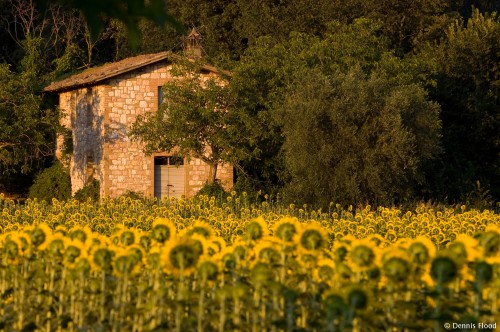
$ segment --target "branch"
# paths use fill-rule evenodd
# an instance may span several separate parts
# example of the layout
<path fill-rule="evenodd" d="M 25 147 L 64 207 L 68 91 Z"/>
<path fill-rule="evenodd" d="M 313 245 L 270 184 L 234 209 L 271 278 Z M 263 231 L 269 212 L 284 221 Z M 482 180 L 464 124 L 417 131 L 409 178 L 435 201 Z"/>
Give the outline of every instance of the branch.
<path fill-rule="evenodd" d="M 6 147 L 13 146 L 17 145 L 13 143 L 4 142 L 0 142 L 0 149 L 2 149 Z"/>

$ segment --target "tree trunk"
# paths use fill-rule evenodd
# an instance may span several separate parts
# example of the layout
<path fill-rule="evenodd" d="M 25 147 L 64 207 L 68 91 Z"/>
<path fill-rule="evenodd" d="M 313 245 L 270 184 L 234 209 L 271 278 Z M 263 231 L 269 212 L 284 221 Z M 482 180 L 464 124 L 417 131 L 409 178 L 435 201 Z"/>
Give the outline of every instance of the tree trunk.
<path fill-rule="evenodd" d="M 214 163 L 209 164 L 210 166 L 209 176 L 208 183 L 211 184 L 215 183 L 217 174 L 218 163 L 216 162 Z"/>

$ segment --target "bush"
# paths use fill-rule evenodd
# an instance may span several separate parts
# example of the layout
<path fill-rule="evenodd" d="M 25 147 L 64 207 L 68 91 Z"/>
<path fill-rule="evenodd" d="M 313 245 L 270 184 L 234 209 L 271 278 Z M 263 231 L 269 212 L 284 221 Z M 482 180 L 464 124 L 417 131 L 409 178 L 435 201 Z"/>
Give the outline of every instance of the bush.
<path fill-rule="evenodd" d="M 76 192 L 74 196 L 75 199 L 81 202 L 88 200 L 90 198 L 92 201 L 97 202 L 100 200 L 100 183 L 96 179 L 92 179 L 92 181 L 88 182 L 85 186 Z"/>
<path fill-rule="evenodd" d="M 216 181 L 217 182 L 211 183 L 206 182 L 205 184 L 196 195 L 197 196 L 202 195 L 206 195 L 210 197 L 215 197 L 218 199 L 227 199 L 225 198 L 229 196 L 229 193 L 225 191 L 220 182 Z"/>
<path fill-rule="evenodd" d="M 129 198 L 133 200 L 144 200 L 145 198 L 144 194 L 143 193 L 131 190 L 127 190 L 126 192 L 121 195 L 120 196 L 120 197 Z"/>
<path fill-rule="evenodd" d="M 28 198 L 36 198 L 42 200 L 50 201 L 54 198 L 61 200 L 65 200 L 71 198 L 71 179 L 68 171 L 61 163 L 57 161 L 50 167 L 44 170 L 38 175 L 36 177 L 34 182 L 29 191 Z"/>

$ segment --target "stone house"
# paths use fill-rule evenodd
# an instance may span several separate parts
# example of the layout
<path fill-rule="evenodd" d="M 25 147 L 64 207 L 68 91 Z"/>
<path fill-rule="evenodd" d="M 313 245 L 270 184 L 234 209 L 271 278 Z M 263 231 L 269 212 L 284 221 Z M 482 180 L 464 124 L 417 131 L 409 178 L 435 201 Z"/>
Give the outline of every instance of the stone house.
<path fill-rule="evenodd" d="M 130 190 L 159 198 L 170 197 L 193 196 L 205 183 L 209 176 L 209 166 L 199 159 L 182 156 L 167 151 L 146 156 L 140 143 L 130 141 L 127 132 L 137 115 L 157 110 L 162 100 L 162 87 L 171 77 L 172 64 L 181 57 L 166 51 L 157 54 L 140 55 L 90 69 L 60 81 L 54 82 L 45 88 L 44 92 L 57 93 L 59 97 L 59 108 L 63 113 L 62 124 L 71 133 L 72 151 L 66 163 L 69 164 L 73 194 L 94 178 L 99 181 L 101 197 L 116 197 Z M 233 166 L 226 164 L 218 165 L 217 178 L 227 190 L 233 186 Z M 201 68 L 201 75 L 218 75 L 218 70 L 214 67 L 206 65 Z M 58 140 L 57 156 L 61 159 L 65 140 L 62 135 Z"/>

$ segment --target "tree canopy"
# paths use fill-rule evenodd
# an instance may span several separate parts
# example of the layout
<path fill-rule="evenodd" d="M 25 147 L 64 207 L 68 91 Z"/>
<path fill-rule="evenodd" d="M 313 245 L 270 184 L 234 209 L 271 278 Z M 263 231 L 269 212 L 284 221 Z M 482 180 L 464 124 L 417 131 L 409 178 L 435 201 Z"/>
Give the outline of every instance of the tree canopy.
<path fill-rule="evenodd" d="M 187 65 L 181 65 L 176 67 L 174 78 L 163 86 L 163 102 L 158 111 L 139 115 L 130 131 L 130 136 L 134 139 L 145 143 L 144 151 L 148 154 L 165 151 L 175 152 L 181 155 L 199 158 L 211 166 L 211 182 L 215 182 L 218 164 L 235 160 L 234 149 L 235 137 L 237 130 L 234 126 L 234 118 L 228 108 L 230 99 L 227 90 L 227 81 L 219 76 L 207 77 L 201 74 L 197 68 Z"/>

